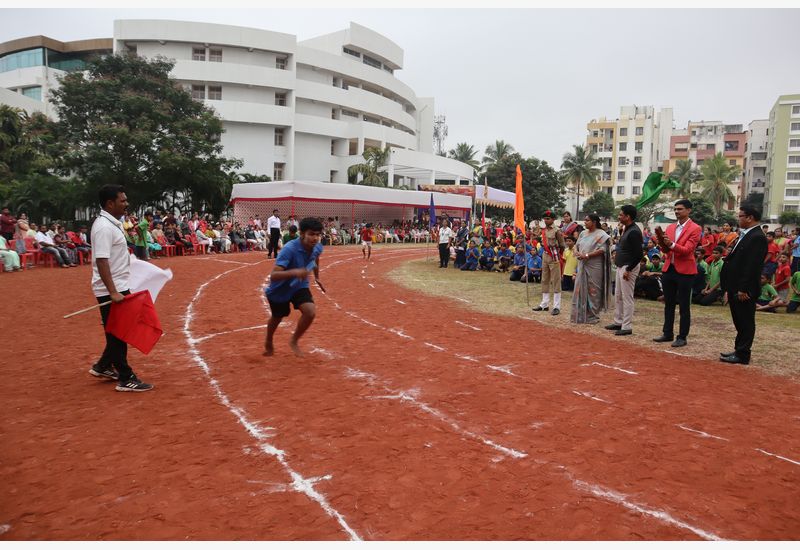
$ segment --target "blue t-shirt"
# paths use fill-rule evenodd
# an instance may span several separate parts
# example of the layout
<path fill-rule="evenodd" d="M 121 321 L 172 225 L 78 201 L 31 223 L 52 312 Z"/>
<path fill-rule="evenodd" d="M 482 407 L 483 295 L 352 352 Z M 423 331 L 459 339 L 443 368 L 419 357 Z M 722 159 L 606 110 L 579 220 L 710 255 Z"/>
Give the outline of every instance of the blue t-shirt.
<path fill-rule="evenodd" d="M 792 250 L 792 256 L 796 258 L 800 258 L 800 236 L 799 236 L 794 240 L 794 244 L 798 246 Z"/>
<path fill-rule="evenodd" d="M 509 258 L 513 257 L 511 250 L 507 249 L 503 249 L 501 248 L 497 255 L 498 258 L 502 258 L 504 257 Z"/>
<path fill-rule="evenodd" d="M 528 270 L 538 269 L 542 269 L 542 260 L 541 256 L 534 254 L 528 254 Z"/>
<path fill-rule="evenodd" d="M 516 266 L 524 266 L 527 254 L 519 253 L 514 254 L 513 264 Z"/>
<path fill-rule="evenodd" d="M 467 263 L 473 264 L 478 262 L 479 253 L 477 248 L 469 248 L 466 253 L 467 259 L 466 257 Z"/>
<path fill-rule="evenodd" d="M 485 259 L 490 260 L 494 259 L 495 255 L 494 251 L 491 247 L 483 248 L 482 255 Z"/>
<path fill-rule="evenodd" d="M 323 245 L 319 243 L 309 253 L 302 244 L 301 239 L 297 238 L 285 244 L 278 255 L 275 266 L 280 266 L 287 270 L 302 268 L 312 270 L 316 265 L 316 261 L 323 251 Z M 275 302 L 288 302 L 298 290 L 309 287 L 308 279 L 299 280 L 294 278 L 277 281 L 271 281 L 265 292 L 268 298 Z"/>

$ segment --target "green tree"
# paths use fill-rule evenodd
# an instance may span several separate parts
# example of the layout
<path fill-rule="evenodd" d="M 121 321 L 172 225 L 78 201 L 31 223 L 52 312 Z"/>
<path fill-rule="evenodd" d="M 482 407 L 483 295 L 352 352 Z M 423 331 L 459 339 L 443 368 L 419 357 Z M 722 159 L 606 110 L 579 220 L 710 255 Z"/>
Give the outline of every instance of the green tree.
<path fill-rule="evenodd" d="M 516 184 L 516 164 L 520 165 L 523 178 L 522 185 L 526 216 L 540 218 L 545 210 L 552 208 L 561 211 L 564 207 L 564 184 L 559 178 L 557 172 L 546 162 L 533 157 L 526 159 L 522 158 L 518 153 L 513 153 L 488 167 L 486 171 L 486 176 L 490 185 L 498 189 L 515 192 Z M 509 217 L 509 211 L 487 207 L 487 216 Z"/>
<path fill-rule="evenodd" d="M 241 161 L 222 156 L 221 134 L 224 130 L 221 121 L 210 108 L 192 98 L 188 92 L 168 77 L 175 64 L 162 58 L 149 60 L 129 55 L 110 55 L 91 62 L 86 72 L 72 72 L 61 78 L 61 87 L 53 91 L 53 103 L 59 115 L 57 130 L 65 148 L 59 165 L 65 172 L 77 174 L 91 190 L 108 183 L 124 184 L 133 206 L 161 204 L 171 194 L 178 192 L 188 198 L 194 209 L 206 208 L 218 215 L 226 187 L 230 182 L 229 172 L 243 165 Z"/>
<path fill-rule="evenodd" d="M 690 217 L 694 222 L 704 227 L 707 225 L 717 224 L 720 215 L 715 211 L 713 203 L 702 194 L 694 193 L 687 197 L 692 203 L 692 210 Z"/>
<path fill-rule="evenodd" d="M 390 152 L 388 145 L 385 149 L 370 147 L 365 150 L 362 156 L 365 160 L 365 163 L 353 165 L 348 168 L 348 177 L 351 182 L 369 186 L 386 187 L 387 183 L 387 173 L 378 170 L 387 163 Z M 362 179 L 359 183 L 357 179 L 360 174 Z"/>
<path fill-rule="evenodd" d="M 616 208 L 614 200 L 609 193 L 602 191 L 597 191 L 584 202 L 584 211 L 588 213 L 594 212 L 602 218 L 610 218 L 614 213 Z"/>
<path fill-rule="evenodd" d="M 457 143 L 456 148 L 449 151 L 449 157 L 469 165 L 473 168 L 473 176 L 480 168 L 478 161 L 474 158 L 478 153 L 473 146 L 466 143 L 467 142 Z"/>
<path fill-rule="evenodd" d="M 735 165 L 731 166 L 721 153 L 717 153 L 715 156 L 705 160 L 701 167 L 701 172 L 702 176 L 701 181 L 703 187 L 702 196 L 710 201 L 714 206 L 714 210 L 717 218 L 722 213 L 723 205 L 735 199 L 735 196 L 728 186 L 741 174 L 741 168 Z"/>
<path fill-rule="evenodd" d="M 675 196 L 683 198 L 688 197 L 692 192 L 692 184 L 696 182 L 700 177 L 700 172 L 695 168 L 693 168 L 690 160 L 685 160 L 681 159 L 676 162 L 676 168 L 668 175 L 673 179 L 681 183 L 681 188 L 674 190 Z"/>
<path fill-rule="evenodd" d="M 577 201 L 576 210 L 574 218 L 577 219 L 580 213 L 580 202 L 581 186 L 592 192 L 597 190 L 598 182 L 601 172 L 597 165 L 600 162 L 593 152 L 580 145 L 573 145 L 574 150 L 564 154 L 561 167 L 560 176 L 565 184 L 570 183 L 576 186 L 577 194 Z"/>
<path fill-rule="evenodd" d="M 785 211 L 780 213 L 778 220 L 782 226 L 789 225 L 800 225 L 800 213 L 796 212 Z"/>
<path fill-rule="evenodd" d="M 510 156 L 515 153 L 514 147 L 502 140 L 496 140 L 495 143 L 490 145 L 485 148 L 485 154 L 482 159 L 483 165 L 483 170 L 487 169 L 491 166 L 503 160 L 505 160 Z"/>

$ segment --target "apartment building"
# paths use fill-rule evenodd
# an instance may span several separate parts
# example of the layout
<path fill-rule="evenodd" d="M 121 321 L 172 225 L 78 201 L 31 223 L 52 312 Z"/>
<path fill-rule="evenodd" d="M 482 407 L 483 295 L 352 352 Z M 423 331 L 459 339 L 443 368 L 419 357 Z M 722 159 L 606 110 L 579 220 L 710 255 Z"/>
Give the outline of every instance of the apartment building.
<path fill-rule="evenodd" d="M 403 50 L 391 40 L 366 27 L 353 23 L 346 29 L 299 42 L 294 35 L 253 28 L 194 22 L 158 20 L 115 20 L 112 39 L 81 41 L 55 47 L 51 38 L 33 37 L 0 44 L 0 101 L 29 110 L 42 110 L 54 117 L 46 100 L 60 69 L 48 61 L 47 50 L 83 54 L 91 47 L 95 53 L 125 52 L 148 58 L 163 56 L 175 62 L 171 75 L 198 101 L 204 102 L 222 119 L 224 130 L 221 139 L 225 155 L 243 159 L 243 172 L 268 175 L 275 180 L 301 180 L 346 183 L 348 167 L 365 161 L 361 155 L 369 147 L 391 148 L 387 172 L 390 186 L 449 180 L 457 184 L 470 182 L 474 171 L 466 164 L 433 154 L 434 98 L 420 97 L 395 75 L 403 66 Z M 41 85 L 41 97 L 28 89 Z M 23 69 L 15 58 L 24 57 Z"/>
<path fill-rule="evenodd" d="M 764 190 L 764 207 L 763 216 L 767 222 L 775 223 L 782 212 L 800 212 L 800 94 L 779 96 L 770 112 L 768 126 L 767 159 L 766 180 Z"/>
<path fill-rule="evenodd" d="M 747 135 L 743 189 L 740 199 L 744 200 L 752 193 L 764 193 L 766 181 L 769 120 L 765 119 L 753 120 L 748 126 Z"/>
<path fill-rule="evenodd" d="M 663 108 L 657 111 L 651 106 L 622 106 L 620 110 L 619 118 L 610 121 L 605 118 L 594 119 L 587 124 L 587 132 L 586 147 L 600 159 L 601 176 L 599 183 L 602 190 L 612 195 L 615 200 L 631 199 L 640 196 L 642 184 L 650 172 L 662 169 L 665 161 L 669 159 L 668 150 L 673 122 L 672 108 Z M 581 197 L 589 196 L 588 192 L 582 190 Z M 571 194 L 575 195 L 575 190 L 571 190 Z"/>

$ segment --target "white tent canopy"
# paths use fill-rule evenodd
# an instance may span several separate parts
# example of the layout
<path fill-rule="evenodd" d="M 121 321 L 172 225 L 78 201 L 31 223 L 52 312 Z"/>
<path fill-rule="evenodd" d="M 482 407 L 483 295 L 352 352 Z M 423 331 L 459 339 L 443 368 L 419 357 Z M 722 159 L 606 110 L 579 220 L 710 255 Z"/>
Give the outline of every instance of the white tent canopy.
<path fill-rule="evenodd" d="M 475 198 L 477 204 L 485 204 L 502 208 L 515 208 L 516 193 L 509 192 L 483 185 L 475 185 Z"/>
<path fill-rule="evenodd" d="M 446 215 L 456 218 L 464 217 L 471 207 L 471 198 L 452 194 L 402 190 L 346 184 L 294 181 L 234 184 L 230 201 L 234 204 L 234 218 L 243 224 L 256 215 L 263 220 L 272 215 L 272 210 L 277 209 L 281 218 L 285 220 L 290 214 L 299 219 L 308 216 L 338 219 L 351 225 L 359 221 L 390 224 L 395 220 L 412 220 L 418 208 L 428 210 L 432 194 L 437 216 Z"/>

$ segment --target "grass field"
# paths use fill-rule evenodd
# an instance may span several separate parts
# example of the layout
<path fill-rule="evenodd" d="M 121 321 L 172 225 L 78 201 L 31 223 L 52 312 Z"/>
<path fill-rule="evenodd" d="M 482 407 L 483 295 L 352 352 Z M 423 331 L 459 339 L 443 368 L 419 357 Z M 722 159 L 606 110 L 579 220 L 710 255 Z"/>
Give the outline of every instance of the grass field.
<path fill-rule="evenodd" d="M 562 313 L 558 316 L 532 312 L 531 307 L 539 304 L 541 293 L 541 284 L 529 283 L 529 306 L 524 283 L 508 281 L 508 275 L 483 272 L 464 272 L 450 268 L 446 270 L 439 269 L 433 251 L 430 259 L 407 262 L 390 273 L 391 279 L 405 287 L 430 295 L 466 299 L 469 303 L 461 302 L 464 307 L 497 315 L 530 319 L 580 332 L 587 332 L 599 337 L 621 340 L 601 327 L 613 321 L 613 309 L 604 313 L 600 325 L 575 325 L 570 323 L 571 293 L 565 292 L 562 297 Z M 800 379 L 800 364 L 797 338 L 800 333 L 800 314 L 781 313 L 756 313 L 757 330 L 750 367 L 768 374 Z M 679 350 L 682 354 L 717 361 L 719 352 L 732 350 L 735 333 L 728 308 L 720 306 L 704 307 L 692 305 L 692 329 L 688 339 L 689 345 Z M 663 321 L 663 304 L 637 298 L 633 328 L 634 334 L 626 338 L 645 348 L 664 350 L 670 347 L 652 342 L 651 338 L 660 335 Z"/>

